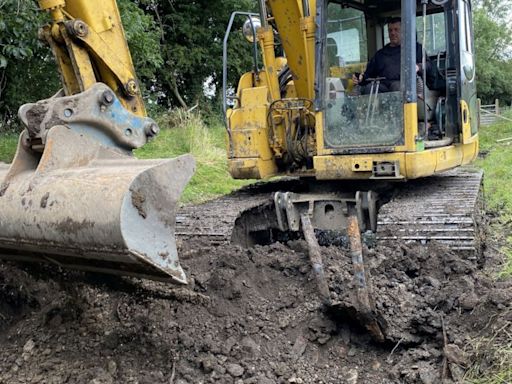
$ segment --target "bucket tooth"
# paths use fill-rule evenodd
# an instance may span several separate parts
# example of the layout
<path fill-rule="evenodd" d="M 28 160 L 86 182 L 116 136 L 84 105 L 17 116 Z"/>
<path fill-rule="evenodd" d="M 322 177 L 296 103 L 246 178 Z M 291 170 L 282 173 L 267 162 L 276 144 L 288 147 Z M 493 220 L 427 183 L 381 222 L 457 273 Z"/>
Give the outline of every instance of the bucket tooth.
<path fill-rule="evenodd" d="M 184 284 L 187 280 L 178 260 L 175 237 L 175 218 L 177 206 L 181 193 L 194 171 L 195 163 L 190 154 L 171 159 L 141 160 L 104 146 L 94 138 L 60 124 L 46 131 L 45 144 L 42 154 L 25 145 L 28 135 L 26 131 L 21 135 L 16 157 L 7 171 L 5 165 L 0 165 L 0 258 L 13 260 L 50 261 L 66 267 L 84 270 L 143 277 Z"/>

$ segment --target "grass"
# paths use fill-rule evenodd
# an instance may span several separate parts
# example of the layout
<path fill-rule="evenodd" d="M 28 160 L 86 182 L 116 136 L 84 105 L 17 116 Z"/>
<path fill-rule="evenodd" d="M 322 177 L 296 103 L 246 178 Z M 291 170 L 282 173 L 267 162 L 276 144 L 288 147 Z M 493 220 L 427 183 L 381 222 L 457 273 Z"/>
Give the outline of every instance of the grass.
<path fill-rule="evenodd" d="M 225 128 L 221 122 L 215 122 L 207 127 L 200 115 L 193 113 L 188 113 L 182 110 L 176 110 L 162 115 L 157 118 L 161 131 L 155 139 L 143 147 L 135 151 L 135 155 L 140 159 L 159 158 L 172 158 L 190 152 L 196 160 L 196 172 L 184 191 L 181 199 L 181 203 L 198 203 L 222 195 L 226 194 L 251 182 L 246 180 L 235 180 L 230 177 L 227 168 L 227 163 L 225 139 Z M 2 133 L 0 137 L 0 161 L 11 163 L 17 144 L 17 135 L 12 133 Z"/>
<path fill-rule="evenodd" d="M 468 378 L 467 382 L 473 384 L 504 384 L 512 382 L 512 345 L 511 341 L 498 340 L 494 337 L 490 338 L 475 341 L 477 358 L 481 363 L 473 366 L 468 373 Z M 471 376 L 475 377 L 480 376 L 479 378 L 471 379 Z M 498 349 L 495 345 L 499 345 Z"/>
<path fill-rule="evenodd" d="M 161 116 L 157 119 L 162 130 L 155 140 L 135 152 L 138 158 L 164 158 L 173 157 L 186 153 L 194 154 L 197 164 L 197 170 L 182 197 L 182 202 L 194 203 L 228 193 L 250 182 L 234 180 L 228 175 L 225 148 L 225 134 L 223 125 L 219 122 L 206 126 L 199 115 L 178 110 Z M 512 190 L 511 186 L 512 174 L 512 139 L 500 142 L 496 140 L 512 138 L 512 122 L 504 121 L 493 125 L 482 127 L 480 134 L 481 156 L 477 163 L 485 172 L 484 184 L 487 206 L 499 219 L 492 232 L 502 235 L 504 245 L 501 250 L 507 257 L 508 261 L 499 277 L 503 278 L 512 276 Z M 510 322 L 507 328 L 496 330 L 493 337 L 475 340 L 472 347 L 476 354 L 478 363 L 472 366 L 467 376 L 467 382 L 475 384 L 499 384 L 512 382 L 512 332 Z M 0 161 L 10 162 L 14 154 L 18 136 L 14 134 L 1 134 L 0 139 Z M 512 119 L 512 110 L 505 115 Z"/>
<path fill-rule="evenodd" d="M 493 237 L 503 246 L 499 251 L 505 256 L 505 265 L 498 275 L 498 279 L 510 278 L 512 274 L 512 190 L 511 186 L 512 174 L 512 121 L 504 120 L 490 126 L 483 126 L 480 131 L 480 139 L 481 155 L 476 164 L 484 170 L 484 187 L 488 212 L 494 213 L 497 219 L 490 231 Z M 471 344 L 477 363 L 472 366 L 467 376 L 467 382 L 474 384 L 500 384 L 512 382 L 512 323 L 505 319 L 510 317 L 510 309 L 508 312 L 497 315 L 503 319 L 498 322 L 495 318 L 493 324 L 505 323 L 501 328 L 493 330 L 492 336 L 475 340 Z M 508 118 L 512 118 L 512 109 L 504 115 Z"/>
<path fill-rule="evenodd" d="M 181 110 L 176 110 L 158 117 L 158 121 L 161 131 L 156 139 L 136 151 L 136 156 L 143 159 L 150 158 L 166 158 L 188 153 L 192 154 L 196 160 L 196 171 L 183 193 L 181 201 L 185 203 L 196 203 L 226 194 L 251 182 L 246 180 L 235 180 L 230 177 L 227 168 L 227 163 L 225 137 L 225 127 L 219 122 L 206 126 L 199 115 L 185 112 Z"/>
<path fill-rule="evenodd" d="M 480 133 L 480 150 L 482 155 L 476 164 L 483 169 L 485 173 L 484 180 L 484 187 L 486 199 L 487 209 L 495 214 L 498 218 L 498 222 L 493 231 L 503 237 L 502 241 L 504 244 L 501 250 L 506 256 L 506 262 L 504 268 L 501 273 L 502 276 L 512 276 L 512 190 L 511 186 L 512 174 L 512 121 L 504 120 L 500 122 L 489 126 L 482 127 Z M 505 113 L 505 117 L 512 119 L 512 109 Z"/>
<path fill-rule="evenodd" d="M 18 135 L 13 133 L 6 133 L 1 135 L 0 136 L 0 162 L 10 163 L 14 156 L 17 144 L 18 139 Z"/>
<path fill-rule="evenodd" d="M 504 214 L 508 218 L 512 218 L 512 190 L 510 186 L 509 180 L 512 180 L 512 147 L 512 121 L 503 120 L 503 121 L 490 126 L 485 126 L 481 128 L 480 135 L 480 150 L 482 155 L 477 164 L 485 170 L 485 186 L 488 197 L 488 203 L 490 208 Z M 512 119 L 512 110 L 505 116 Z M 506 140 L 501 143 L 497 140 Z"/>

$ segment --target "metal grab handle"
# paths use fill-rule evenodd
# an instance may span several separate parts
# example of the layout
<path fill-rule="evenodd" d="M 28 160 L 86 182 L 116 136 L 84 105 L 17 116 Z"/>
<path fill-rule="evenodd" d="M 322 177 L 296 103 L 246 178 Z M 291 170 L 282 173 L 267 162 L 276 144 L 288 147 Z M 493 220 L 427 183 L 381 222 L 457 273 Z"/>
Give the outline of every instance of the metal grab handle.
<path fill-rule="evenodd" d="M 243 12 L 236 11 L 231 14 L 230 18 L 225 34 L 223 41 L 223 67 L 222 71 L 223 77 L 223 112 L 226 123 L 226 127 L 228 128 L 227 115 L 226 117 L 227 105 L 227 47 L 228 41 L 234 21 L 235 17 L 240 16 L 246 16 L 250 20 L 251 26 L 253 33 L 253 56 L 254 70 L 256 74 L 259 72 L 258 61 L 258 52 L 256 34 L 253 23 L 252 18 L 254 16 L 260 16 L 257 13 Z"/>

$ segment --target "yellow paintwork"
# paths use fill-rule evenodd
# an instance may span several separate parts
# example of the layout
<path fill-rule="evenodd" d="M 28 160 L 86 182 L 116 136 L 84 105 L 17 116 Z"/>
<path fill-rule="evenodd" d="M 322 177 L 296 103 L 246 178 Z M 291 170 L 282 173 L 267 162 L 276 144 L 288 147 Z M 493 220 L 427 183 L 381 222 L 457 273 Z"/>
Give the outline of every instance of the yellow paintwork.
<path fill-rule="evenodd" d="M 460 105 L 462 120 L 462 132 L 461 139 L 462 143 L 467 144 L 473 143 L 474 141 L 478 140 L 478 135 L 473 135 L 471 131 L 471 114 L 469 110 L 469 106 L 465 100 L 461 100 Z"/>
<path fill-rule="evenodd" d="M 373 159 L 370 157 L 360 157 L 358 158 L 353 158 L 352 161 L 352 172 L 370 172 L 372 171 L 373 163 Z"/>
<path fill-rule="evenodd" d="M 38 0 L 41 8 L 50 12 L 53 24 L 43 28 L 43 35 L 52 48 L 58 64 L 66 94 L 74 94 L 85 90 L 95 83 L 102 82 L 112 88 L 124 106 L 133 113 L 142 116 L 146 115 L 141 93 L 138 88 L 135 71 L 129 51 L 116 2 L 115 0 Z M 74 36 L 66 32 L 65 24 L 74 20 L 81 20 L 87 25 L 87 34 Z"/>
<path fill-rule="evenodd" d="M 265 68 L 264 74 L 266 78 L 266 82 L 269 86 L 269 89 L 272 100 L 276 100 L 280 98 L 280 92 L 278 79 L 277 74 L 277 66 L 275 54 L 274 41 L 274 33 L 272 27 L 258 29 L 258 35 L 259 41 L 262 46 L 263 54 L 263 61 Z"/>
<path fill-rule="evenodd" d="M 236 109 L 228 110 L 229 124 L 231 135 L 228 151 L 230 158 L 228 162 L 230 172 L 234 178 L 265 178 L 276 173 L 277 169 L 270 143 L 269 131 L 267 121 L 269 88 L 265 85 L 257 87 L 251 87 L 252 77 L 243 76 L 240 80 L 238 93 L 239 105 Z"/>
<path fill-rule="evenodd" d="M 340 179 L 368 179 L 372 177 L 371 167 L 370 164 L 382 162 L 398 162 L 401 176 L 407 179 L 414 179 L 429 176 L 435 173 L 451 169 L 458 166 L 470 163 L 476 156 L 477 145 L 474 143 L 466 145 L 455 145 L 425 150 L 421 152 L 412 153 L 408 152 L 399 152 L 384 154 L 368 154 L 334 155 L 318 156 L 314 157 L 314 166 L 316 178 L 329 180 Z M 359 169 L 355 168 L 355 164 L 359 164 Z"/>
<path fill-rule="evenodd" d="M 418 135 L 418 122 L 417 103 L 405 103 L 404 106 L 404 130 L 405 146 L 404 150 L 412 152 L 416 150 L 416 139 Z M 403 150 L 398 148 L 397 148 L 398 151 Z"/>
<path fill-rule="evenodd" d="M 277 174 L 277 168 L 274 161 L 265 161 L 261 159 L 257 158 L 249 158 L 245 159 L 228 159 L 228 169 L 232 177 L 236 179 L 266 179 Z"/>
<path fill-rule="evenodd" d="M 278 28 L 283 47 L 287 54 L 288 65 L 293 73 L 297 95 L 302 98 L 313 99 L 314 95 L 313 87 L 314 81 L 314 38 L 315 28 L 313 16 L 305 18 L 303 13 L 301 0 L 293 0 L 289 1 L 277 0 L 270 0 L 269 5 L 272 10 L 275 22 Z M 316 7 L 316 1 L 310 0 L 309 3 L 313 15 Z"/>

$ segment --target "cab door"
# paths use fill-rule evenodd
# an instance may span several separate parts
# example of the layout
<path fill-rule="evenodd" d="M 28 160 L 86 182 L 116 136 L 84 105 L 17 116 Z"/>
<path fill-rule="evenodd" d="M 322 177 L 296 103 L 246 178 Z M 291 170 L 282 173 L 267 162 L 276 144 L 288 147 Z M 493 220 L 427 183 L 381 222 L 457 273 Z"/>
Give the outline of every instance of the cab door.
<path fill-rule="evenodd" d="M 471 142 L 475 139 L 478 132 L 478 109 L 476 87 L 476 74 L 474 44 L 472 21 L 471 0 L 457 0 L 458 9 L 457 26 L 458 37 L 457 41 L 458 45 L 456 52 L 459 52 L 458 56 L 457 75 L 458 85 L 459 122 L 461 129 L 461 140 L 463 144 Z"/>

